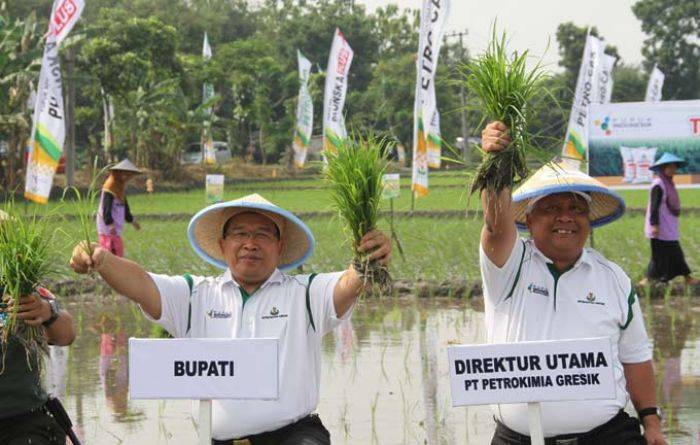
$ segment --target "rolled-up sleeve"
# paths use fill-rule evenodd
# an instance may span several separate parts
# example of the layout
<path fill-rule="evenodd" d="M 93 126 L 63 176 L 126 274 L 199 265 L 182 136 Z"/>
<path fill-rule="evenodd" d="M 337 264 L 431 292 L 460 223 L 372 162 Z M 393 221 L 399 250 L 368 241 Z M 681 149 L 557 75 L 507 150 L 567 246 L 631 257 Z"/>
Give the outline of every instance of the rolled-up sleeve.
<path fill-rule="evenodd" d="M 188 315 L 190 300 L 190 289 L 188 284 L 184 277 L 180 276 L 173 276 L 149 273 L 159 291 L 161 302 L 161 317 L 157 320 L 149 316 L 146 312 L 142 310 L 146 318 L 160 325 L 174 337 L 183 337 L 186 335 Z"/>
<path fill-rule="evenodd" d="M 515 284 L 521 269 L 526 247 L 523 239 L 516 239 L 510 255 L 505 264 L 501 267 L 496 266 L 487 256 L 481 244 L 479 248 L 480 266 L 484 291 L 484 298 L 489 300 L 492 304 L 496 305 L 505 299 Z"/>

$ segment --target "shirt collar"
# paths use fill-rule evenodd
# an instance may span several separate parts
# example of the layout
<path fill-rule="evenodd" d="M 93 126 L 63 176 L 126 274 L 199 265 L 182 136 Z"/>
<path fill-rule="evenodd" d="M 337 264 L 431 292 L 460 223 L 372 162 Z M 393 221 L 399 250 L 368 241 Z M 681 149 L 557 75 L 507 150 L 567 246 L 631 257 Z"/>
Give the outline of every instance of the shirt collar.
<path fill-rule="evenodd" d="M 584 247 L 580 256 L 576 262 L 572 266 L 570 269 L 573 269 L 577 267 L 581 264 L 585 264 L 589 266 L 591 265 L 591 257 L 588 248 Z M 533 251 L 535 255 L 539 256 L 544 262 L 548 263 L 552 263 L 554 262 L 550 259 L 543 253 L 538 249 L 534 241 L 531 238 L 531 246 Z"/>
<path fill-rule="evenodd" d="M 283 275 L 280 270 L 276 268 L 270 276 L 258 289 L 261 289 L 269 284 L 275 283 L 279 284 L 283 282 Z M 239 288 L 241 287 L 239 283 L 238 284 L 232 274 L 230 268 L 227 268 L 221 277 L 221 285 L 223 286 L 229 283 Z"/>

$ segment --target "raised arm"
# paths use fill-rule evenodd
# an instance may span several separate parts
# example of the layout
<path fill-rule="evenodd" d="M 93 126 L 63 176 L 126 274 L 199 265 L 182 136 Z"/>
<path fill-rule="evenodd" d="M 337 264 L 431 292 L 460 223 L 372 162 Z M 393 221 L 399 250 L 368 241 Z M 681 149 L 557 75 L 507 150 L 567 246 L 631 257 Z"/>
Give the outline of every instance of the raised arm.
<path fill-rule="evenodd" d="M 154 282 L 142 266 L 130 260 L 116 256 L 107 250 L 102 248 L 96 243 L 92 244 L 92 256 L 88 255 L 85 243 L 80 243 L 74 249 L 70 264 L 74 271 L 78 273 L 87 273 L 92 270 L 97 271 L 109 286 L 122 295 L 139 304 L 148 315 L 155 319 L 160 319 L 162 310 L 160 294 Z"/>
<path fill-rule="evenodd" d="M 484 224 L 481 234 L 481 245 L 486 255 L 492 263 L 499 267 L 503 266 L 509 257 L 517 237 L 517 230 L 511 206 L 511 189 L 504 189 L 498 194 L 482 191 L 481 199 L 484 216 Z M 503 149 L 511 142 L 507 127 L 501 122 L 496 121 L 488 124 L 482 132 L 482 148 L 488 152 L 495 152 Z"/>

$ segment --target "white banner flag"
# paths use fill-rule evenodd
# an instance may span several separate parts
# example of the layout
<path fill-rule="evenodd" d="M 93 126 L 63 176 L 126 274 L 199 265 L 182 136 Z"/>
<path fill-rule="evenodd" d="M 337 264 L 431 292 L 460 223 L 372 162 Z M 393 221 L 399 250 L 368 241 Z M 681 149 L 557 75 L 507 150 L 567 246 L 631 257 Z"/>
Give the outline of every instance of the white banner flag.
<path fill-rule="evenodd" d="M 28 158 L 25 181 L 25 198 L 38 203 L 47 203 L 50 192 L 54 174 L 62 154 L 65 137 L 65 128 L 61 71 L 58 50 L 61 41 L 66 37 L 77 21 L 84 8 L 84 0 L 55 0 L 52 7 L 37 90 L 29 148 L 30 152 Z"/>
<path fill-rule="evenodd" d="M 431 133 L 431 125 L 434 121 L 438 127 L 437 132 L 433 129 L 435 140 L 440 141 L 439 128 L 439 116 L 435 116 L 437 109 L 434 85 L 435 76 L 444 28 L 449 9 L 449 0 L 436 1 L 432 0 L 424 0 L 421 13 L 421 26 L 420 30 L 418 56 L 416 61 L 417 77 L 415 92 L 414 113 L 413 146 L 412 190 L 417 197 L 426 196 L 428 192 L 428 168 L 429 164 L 428 145 L 428 139 Z"/>
<path fill-rule="evenodd" d="M 649 81 L 647 87 L 645 97 L 645 102 L 658 102 L 662 100 L 662 90 L 665 77 L 664 73 L 655 65 L 650 75 Z"/>
<path fill-rule="evenodd" d="M 308 90 L 308 84 L 311 68 L 311 62 L 303 56 L 301 52 L 297 51 L 299 71 L 299 76 L 300 86 L 296 114 L 296 122 L 295 133 L 293 142 L 294 158 L 294 163 L 296 167 L 303 169 L 313 128 L 313 102 L 310 94 Z"/>
<path fill-rule="evenodd" d="M 347 135 L 343 113 L 343 109 L 347 90 L 348 74 L 354 53 L 340 30 L 336 29 L 329 57 L 325 83 L 323 122 L 323 144 L 324 150 L 334 150 Z"/>
<path fill-rule="evenodd" d="M 603 53 L 603 41 L 589 34 L 587 38 L 580 70 L 578 76 L 575 96 L 572 108 L 562 153 L 563 157 L 578 161 L 586 159 L 586 155 L 588 143 L 588 111 L 589 104 L 594 103 L 597 92 L 597 88 L 601 64 L 601 57 Z"/>
<path fill-rule="evenodd" d="M 613 71 L 617 58 L 614 56 L 607 54 L 603 54 L 597 90 L 597 94 L 596 103 L 603 104 L 610 103 L 613 86 Z"/>
<path fill-rule="evenodd" d="M 441 164 L 441 142 L 442 144 L 440 128 L 440 113 L 436 110 L 435 110 L 428 129 L 426 144 L 428 159 L 428 164 L 430 168 L 440 168 Z"/>
<path fill-rule="evenodd" d="M 211 117 L 212 111 L 211 107 L 207 107 L 205 111 L 207 116 L 207 120 L 205 123 L 205 128 L 203 129 L 201 141 L 204 153 L 203 160 L 205 164 L 210 165 L 216 164 L 216 157 L 211 129 Z M 204 61 L 208 61 L 212 56 L 212 50 L 208 40 L 208 36 L 206 31 L 204 35 L 202 56 Z M 202 102 L 205 103 L 210 100 L 214 94 L 213 85 L 204 81 L 203 88 Z"/>

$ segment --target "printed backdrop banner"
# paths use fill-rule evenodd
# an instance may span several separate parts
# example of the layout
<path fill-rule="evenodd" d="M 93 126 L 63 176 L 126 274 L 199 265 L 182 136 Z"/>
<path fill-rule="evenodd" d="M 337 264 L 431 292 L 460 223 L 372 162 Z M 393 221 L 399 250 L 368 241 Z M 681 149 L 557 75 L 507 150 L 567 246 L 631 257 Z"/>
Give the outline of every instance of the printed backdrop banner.
<path fill-rule="evenodd" d="M 688 101 L 640 102 L 592 105 L 590 109 L 589 132 L 589 174 L 611 186 L 626 187 L 649 183 L 654 178 L 648 167 L 664 153 L 671 152 L 685 159 L 689 163 L 679 170 L 674 180 L 681 187 L 700 183 L 700 100 Z"/>
<path fill-rule="evenodd" d="M 297 168 L 303 168 L 305 161 L 313 127 L 313 101 L 308 89 L 308 84 L 311 68 L 311 62 L 299 51 L 297 50 L 300 87 L 296 112 L 296 124 L 293 142 L 294 158 L 294 163 Z"/>

